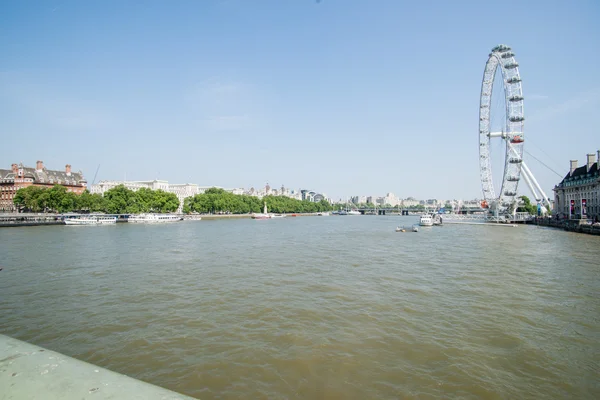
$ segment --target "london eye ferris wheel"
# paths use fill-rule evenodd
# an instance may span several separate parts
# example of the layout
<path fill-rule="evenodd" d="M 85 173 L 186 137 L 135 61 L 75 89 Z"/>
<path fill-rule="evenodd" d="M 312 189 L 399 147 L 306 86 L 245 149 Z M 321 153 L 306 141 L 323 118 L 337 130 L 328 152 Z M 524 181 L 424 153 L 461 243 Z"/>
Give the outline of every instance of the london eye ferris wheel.
<path fill-rule="evenodd" d="M 548 203 L 547 197 L 529 170 L 523 159 L 524 145 L 524 100 L 521 77 L 519 71 L 519 65 L 511 48 L 502 44 L 494 47 L 488 57 L 485 67 L 481 86 L 479 116 L 479 136 L 480 174 L 485 206 L 490 207 L 498 212 L 509 213 L 513 212 L 517 203 L 517 190 L 522 176 L 539 203 Z M 492 140 L 501 140 L 504 163 L 499 192 L 495 188 L 492 167 L 492 155 L 491 146 Z M 503 99 L 501 107 L 493 107 L 492 94 Z"/>

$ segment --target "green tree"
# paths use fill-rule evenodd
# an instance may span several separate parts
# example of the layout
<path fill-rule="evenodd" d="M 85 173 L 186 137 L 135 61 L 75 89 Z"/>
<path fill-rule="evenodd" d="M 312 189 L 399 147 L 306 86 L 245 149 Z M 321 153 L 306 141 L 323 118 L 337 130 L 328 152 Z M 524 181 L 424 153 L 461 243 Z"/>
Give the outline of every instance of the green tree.
<path fill-rule="evenodd" d="M 15 195 L 13 202 L 20 211 L 41 212 L 57 212 L 62 213 L 74 211 L 106 211 L 107 203 L 101 194 L 91 194 L 86 190 L 80 195 L 70 191 L 65 187 L 61 185 L 55 185 L 51 188 L 46 188 L 35 186 L 19 189 Z"/>
<path fill-rule="evenodd" d="M 134 193 L 135 198 L 135 202 L 139 208 L 139 212 L 145 213 L 150 212 L 153 208 L 157 196 L 156 192 L 148 188 L 141 188 Z"/>
<path fill-rule="evenodd" d="M 106 201 L 104 197 L 100 194 L 92 194 L 86 189 L 82 194 L 78 196 L 74 209 L 78 211 L 85 212 L 106 212 Z"/>
<path fill-rule="evenodd" d="M 28 187 L 19 189 L 14 195 L 13 202 L 19 211 L 23 211 L 40 212 L 45 211 L 46 207 L 45 200 L 42 196 L 47 189 L 35 186 L 30 186 Z"/>
<path fill-rule="evenodd" d="M 517 208 L 517 212 L 527 212 L 532 215 L 536 215 L 537 213 L 537 205 L 532 205 L 530 199 L 526 196 L 524 195 L 519 197 L 520 201 L 520 205 Z"/>
<path fill-rule="evenodd" d="M 179 206 L 179 201 L 176 195 L 173 193 L 166 192 L 162 190 L 158 190 L 153 192 L 153 196 L 152 200 L 150 204 L 150 210 L 154 212 L 163 213 L 176 211 Z"/>
<path fill-rule="evenodd" d="M 119 185 L 105 192 L 104 196 L 107 202 L 107 211 L 112 214 L 133 213 L 139 212 L 139 205 L 134 201 L 135 194 L 132 190 L 128 189 L 123 185 Z"/>
<path fill-rule="evenodd" d="M 54 185 L 52 188 L 45 190 L 43 194 L 39 196 L 45 200 L 45 208 L 51 211 L 60 212 L 60 213 L 73 210 L 74 206 L 73 197 L 71 196 L 67 196 L 67 188 L 61 185 Z"/>
<path fill-rule="evenodd" d="M 261 212 L 265 202 L 270 212 L 277 213 L 296 213 L 326 211 L 331 210 L 332 206 L 326 201 L 316 203 L 308 201 L 303 201 L 283 196 L 266 196 L 262 199 L 253 196 L 241 195 L 235 195 L 222 189 L 216 188 L 210 188 L 204 193 L 185 199 L 183 208 L 184 212 L 213 213 L 226 212 L 236 214 L 241 214 L 253 212 Z"/>

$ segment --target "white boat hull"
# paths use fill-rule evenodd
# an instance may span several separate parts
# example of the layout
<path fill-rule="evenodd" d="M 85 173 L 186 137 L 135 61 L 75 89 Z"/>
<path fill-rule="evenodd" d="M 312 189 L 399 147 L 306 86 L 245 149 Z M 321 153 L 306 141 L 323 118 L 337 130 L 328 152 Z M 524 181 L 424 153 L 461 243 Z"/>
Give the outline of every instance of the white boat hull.
<path fill-rule="evenodd" d="M 178 222 L 182 220 L 182 217 L 174 215 L 147 214 L 142 214 L 138 215 L 130 215 L 127 221 L 129 223 L 163 223 Z"/>
<path fill-rule="evenodd" d="M 81 218 L 69 218 L 64 220 L 65 225 L 75 226 L 96 225 L 103 225 L 116 224 L 117 217 L 83 217 Z"/>

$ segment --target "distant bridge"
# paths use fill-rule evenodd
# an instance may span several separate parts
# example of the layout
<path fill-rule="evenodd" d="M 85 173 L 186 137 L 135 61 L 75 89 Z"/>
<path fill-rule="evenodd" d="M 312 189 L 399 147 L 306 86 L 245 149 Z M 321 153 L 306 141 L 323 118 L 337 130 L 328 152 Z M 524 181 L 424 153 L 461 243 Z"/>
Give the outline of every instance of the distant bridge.
<path fill-rule="evenodd" d="M 370 214 L 371 215 L 419 215 L 425 212 L 427 210 L 419 210 L 404 208 L 393 207 L 371 208 L 363 207 L 353 208 L 361 213 L 361 214 L 366 215 Z M 484 213 L 488 210 L 481 208 L 465 208 L 457 212 L 452 214 L 457 214 L 464 215 L 478 213 Z M 428 211 L 431 212 L 437 212 L 435 211 Z"/>

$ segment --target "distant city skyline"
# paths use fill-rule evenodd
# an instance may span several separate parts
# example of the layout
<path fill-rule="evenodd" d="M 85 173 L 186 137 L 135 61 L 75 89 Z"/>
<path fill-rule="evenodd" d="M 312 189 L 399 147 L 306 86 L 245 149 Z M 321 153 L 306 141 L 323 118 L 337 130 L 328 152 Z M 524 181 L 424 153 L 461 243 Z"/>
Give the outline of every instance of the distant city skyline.
<path fill-rule="evenodd" d="M 333 199 L 392 193 L 399 197 L 469 199 L 482 197 L 478 165 L 477 123 L 481 77 L 490 48 L 502 42 L 513 47 L 521 69 L 525 101 L 525 160 L 548 195 L 569 169 L 571 158 L 583 163 L 586 155 L 600 149 L 595 113 L 600 105 L 600 78 L 596 70 L 600 60 L 599 3 L 547 1 L 489 3 L 475 2 L 422 4 L 382 0 L 375 5 L 356 0 L 247 2 L 242 0 L 165 3 L 161 2 L 85 2 L 66 0 L 58 6 L 39 1 L 7 2 L 0 4 L 0 144 L 0 167 L 22 162 L 30 167 L 39 159 L 51 168 L 62 169 L 66 162 L 83 171 L 90 184 L 99 165 L 97 180 L 164 180 L 225 187 L 247 187 L 266 184 L 323 191 Z M 518 192 L 532 197 L 523 181 Z M 496 167 L 502 149 L 493 147 Z"/>

